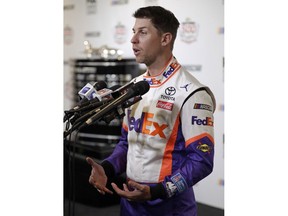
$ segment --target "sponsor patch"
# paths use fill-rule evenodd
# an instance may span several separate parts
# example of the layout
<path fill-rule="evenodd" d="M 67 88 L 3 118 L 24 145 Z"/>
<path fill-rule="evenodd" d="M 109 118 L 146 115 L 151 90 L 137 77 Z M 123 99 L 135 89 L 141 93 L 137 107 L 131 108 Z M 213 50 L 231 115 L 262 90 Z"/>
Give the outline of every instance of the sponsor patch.
<path fill-rule="evenodd" d="M 177 62 L 173 62 L 175 63 L 171 63 L 167 69 L 167 70 L 163 72 L 163 76 L 166 78 L 168 78 L 175 70 L 179 65 Z"/>
<path fill-rule="evenodd" d="M 164 100 L 168 100 L 175 101 L 175 97 L 164 95 L 160 95 L 160 98 Z"/>
<path fill-rule="evenodd" d="M 195 103 L 193 108 L 195 109 L 199 109 L 211 111 L 212 113 L 213 110 L 211 105 L 205 104 Z"/>
<path fill-rule="evenodd" d="M 136 133 L 140 133 L 152 136 L 156 136 L 157 135 L 160 137 L 165 139 L 166 137 L 164 130 L 169 126 L 166 124 L 161 124 L 160 126 L 160 123 L 152 121 L 154 116 L 154 114 L 152 113 L 142 112 L 142 114 L 140 118 L 136 118 L 133 116 L 131 116 L 131 110 L 128 110 L 128 125 L 129 131 L 135 131 Z"/>
<path fill-rule="evenodd" d="M 211 147 L 207 144 L 202 144 L 200 141 L 197 147 L 197 149 L 205 153 L 209 153 L 209 155 L 211 151 Z"/>
<path fill-rule="evenodd" d="M 206 117 L 205 119 L 201 119 L 197 117 L 199 116 L 192 116 L 192 125 L 196 125 L 194 124 L 198 125 L 209 126 L 213 126 L 214 124 L 214 123 L 211 117 Z"/>
<path fill-rule="evenodd" d="M 187 84 L 183 86 L 180 86 L 180 88 L 184 88 L 186 91 L 187 93 L 188 89 L 187 88 L 191 83 Z"/>
<path fill-rule="evenodd" d="M 166 100 L 175 101 L 175 97 L 172 96 L 175 95 L 176 91 L 175 87 L 171 86 L 169 88 L 168 86 L 165 90 L 165 95 L 161 94 L 160 97 L 161 99 Z"/>
<path fill-rule="evenodd" d="M 166 182 L 166 189 L 168 196 L 168 197 L 172 197 L 173 195 L 177 193 L 177 187 L 171 182 Z"/>
<path fill-rule="evenodd" d="M 172 111 L 173 107 L 174 104 L 172 103 L 159 100 L 157 103 L 156 107 L 159 108 L 167 110 Z"/>
<path fill-rule="evenodd" d="M 143 80 L 148 82 L 150 86 L 151 85 L 160 85 L 161 84 L 161 80 L 157 80 L 156 78 L 144 78 Z"/>
<path fill-rule="evenodd" d="M 175 175 L 171 177 L 171 180 L 176 187 L 177 187 L 177 192 L 180 193 L 184 191 L 184 190 L 188 188 L 187 184 L 185 180 L 181 174 L 179 173 L 175 174 Z"/>
<path fill-rule="evenodd" d="M 169 96 L 173 96 L 176 92 L 176 91 L 175 87 L 171 86 L 169 88 L 168 86 L 165 90 L 165 94 Z"/>

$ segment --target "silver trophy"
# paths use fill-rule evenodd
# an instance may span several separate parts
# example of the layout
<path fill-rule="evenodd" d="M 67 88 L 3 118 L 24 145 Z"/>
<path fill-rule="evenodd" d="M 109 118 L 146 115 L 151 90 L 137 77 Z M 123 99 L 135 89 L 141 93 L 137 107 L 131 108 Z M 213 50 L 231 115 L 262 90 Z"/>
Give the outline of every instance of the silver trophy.
<path fill-rule="evenodd" d="M 122 59 L 123 51 L 118 49 L 109 47 L 106 45 L 104 45 L 98 48 L 93 48 L 91 44 L 90 44 L 88 40 L 84 41 L 85 50 L 84 51 L 88 59 L 89 58 L 95 58 L 112 59 L 116 59 L 120 60 Z"/>

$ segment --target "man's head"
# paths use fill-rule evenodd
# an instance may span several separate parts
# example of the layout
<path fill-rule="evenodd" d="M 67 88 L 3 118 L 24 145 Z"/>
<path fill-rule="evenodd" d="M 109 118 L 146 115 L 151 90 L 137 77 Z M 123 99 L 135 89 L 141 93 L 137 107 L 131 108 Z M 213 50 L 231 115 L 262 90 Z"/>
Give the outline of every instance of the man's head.
<path fill-rule="evenodd" d="M 179 27 L 179 22 L 172 12 L 163 8 L 159 6 L 149 6 L 147 7 L 143 7 L 138 9 L 133 15 L 136 18 L 141 18 L 150 19 L 153 25 L 159 32 L 159 34 L 168 33 L 168 32 L 172 34 L 171 49 L 172 51 L 173 49 L 174 42 L 175 40 L 177 35 L 177 31 Z"/>

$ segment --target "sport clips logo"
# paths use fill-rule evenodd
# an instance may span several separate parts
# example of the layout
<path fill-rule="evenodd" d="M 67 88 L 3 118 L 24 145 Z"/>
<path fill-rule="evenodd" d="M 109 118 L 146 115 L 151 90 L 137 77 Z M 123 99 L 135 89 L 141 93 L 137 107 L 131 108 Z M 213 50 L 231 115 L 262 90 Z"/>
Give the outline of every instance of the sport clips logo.
<path fill-rule="evenodd" d="M 140 118 L 136 119 L 132 116 L 131 118 L 131 110 L 128 110 L 128 125 L 129 131 L 132 131 L 133 130 L 138 133 L 146 134 L 151 136 L 155 136 L 158 135 L 162 138 L 166 138 L 164 131 L 168 126 L 169 125 L 165 124 L 159 125 L 159 123 L 152 121 L 154 114 L 152 113 L 142 112 L 142 114 Z"/>

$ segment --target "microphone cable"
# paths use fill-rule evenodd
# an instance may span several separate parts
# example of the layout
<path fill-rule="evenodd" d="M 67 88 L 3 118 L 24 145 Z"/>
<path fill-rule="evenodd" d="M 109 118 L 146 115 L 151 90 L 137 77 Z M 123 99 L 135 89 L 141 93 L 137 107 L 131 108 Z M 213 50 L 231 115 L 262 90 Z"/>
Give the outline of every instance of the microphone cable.
<path fill-rule="evenodd" d="M 66 160 L 65 158 L 65 154 L 66 152 L 68 159 L 67 163 L 68 168 L 67 169 L 67 173 L 65 173 L 66 178 L 64 178 L 64 184 L 67 183 L 65 180 L 68 179 L 68 187 L 66 187 L 66 191 L 68 198 L 68 216 L 74 216 L 75 214 L 75 208 L 76 196 L 75 192 L 76 190 L 75 161 L 75 157 L 76 149 L 75 145 L 78 139 L 78 134 L 79 130 L 78 129 L 75 133 L 74 141 L 72 141 L 72 134 L 69 134 L 68 138 L 64 137 L 64 165 Z M 69 126 L 70 122 L 68 121 L 66 125 L 66 130 Z"/>

